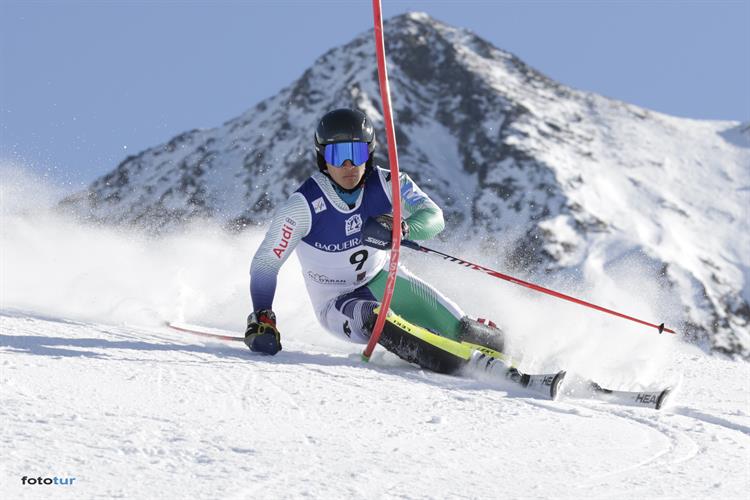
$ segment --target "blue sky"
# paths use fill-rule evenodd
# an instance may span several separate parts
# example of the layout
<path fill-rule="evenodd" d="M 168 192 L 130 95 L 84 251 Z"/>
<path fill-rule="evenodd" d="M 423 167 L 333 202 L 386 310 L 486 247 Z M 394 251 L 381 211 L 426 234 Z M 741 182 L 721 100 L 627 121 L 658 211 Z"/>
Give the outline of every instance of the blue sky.
<path fill-rule="evenodd" d="M 185 130 L 218 126 L 291 83 L 327 49 L 345 43 L 372 26 L 371 1 L 129 1 L 47 2 L 0 0 L 0 160 L 11 160 L 74 190 L 113 169 L 124 157 L 163 142 Z M 750 121 L 750 1 L 556 1 L 383 1 L 386 18 L 407 11 L 423 11 L 444 22 L 469 29 L 560 82 L 673 115 L 706 119 Z"/>

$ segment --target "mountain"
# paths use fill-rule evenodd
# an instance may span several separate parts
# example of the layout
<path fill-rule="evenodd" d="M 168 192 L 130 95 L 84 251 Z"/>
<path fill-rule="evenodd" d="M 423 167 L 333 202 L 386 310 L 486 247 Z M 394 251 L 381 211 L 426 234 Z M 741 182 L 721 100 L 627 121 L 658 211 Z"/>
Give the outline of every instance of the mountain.
<path fill-rule="evenodd" d="M 418 12 L 388 19 L 385 32 L 400 164 L 444 209 L 447 222 L 446 243 L 468 238 L 478 241 L 506 268 L 552 280 L 562 277 L 569 282 L 597 281 L 609 276 L 628 276 L 635 295 L 657 281 L 669 323 L 708 349 L 750 359 L 750 234 L 747 215 L 750 204 L 750 132 L 747 124 L 676 118 L 561 85 L 468 31 L 451 27 Z M 374 121 L 380 141 L 378 164 L 388 166 L 371 31 L 321 56 L 297 81 L 218 128 L 185 132 L 162 144 L 125 159 L 116 169 L 92 183 L 87 190 L 63 200 L 60 206 L 97 222 L 143 225 L 159 232 L 197 218 L 219 219 L 234 229 L 265 223 L 276 208 L 316 168 L 312 150 L 312 134 L 318 118 L 329 109 L 350 105 L 364 110 Z"/>

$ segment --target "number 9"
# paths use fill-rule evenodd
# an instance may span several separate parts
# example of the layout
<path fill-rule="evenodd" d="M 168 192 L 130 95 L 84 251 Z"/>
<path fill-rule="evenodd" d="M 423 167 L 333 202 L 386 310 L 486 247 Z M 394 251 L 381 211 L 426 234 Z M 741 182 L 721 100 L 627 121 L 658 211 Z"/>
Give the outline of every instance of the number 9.
<path fill-rule="evenodd" d="M 357 266 L 355 270 L 360 271 L 368 257 L 368 251 L 364 249 L 353 253 L 350 257 L 350 263 Z"/>

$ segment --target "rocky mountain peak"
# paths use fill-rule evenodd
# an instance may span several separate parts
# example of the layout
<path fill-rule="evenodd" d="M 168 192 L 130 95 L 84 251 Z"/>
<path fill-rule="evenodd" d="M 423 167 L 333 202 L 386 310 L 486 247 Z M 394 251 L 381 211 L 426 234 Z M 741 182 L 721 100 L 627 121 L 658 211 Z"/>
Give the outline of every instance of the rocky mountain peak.
<path fill-rule="evenodd" d="M 408 13 L 385 21 L 386 48 L 401 170 L 410 174 L 444 209 L 450 236 L 478 239 L 508 258 L 501 264 L 528 273 L 568 274 L 576 278 L 605 275 L 627 261 L 655 271 L 679 299 L 683 330 L 717 350 L 750 358 L 750 289 L 746 269 L 750 235 L 746 214 L 750 169 L 747 124 L 679 119 L 561 85 L 467 30 L 452 27 L 421 13 Z M 317 119 L 331 109 L 347 106 L 362 109 L 373 120 L 380 145 L 376 163 L 388 167 L 372 30 L 322 55 L 295 82 L 213 130 L 190 130 L 127 159 L 84 191 L 63 201 L 62 206 L 94 220 L 118 224 L 137 224 L 164 231 L 196 218 L 216 219 L 235 229 L 264 223 L 287 197 L 317 168 L 311 143 Z"/>

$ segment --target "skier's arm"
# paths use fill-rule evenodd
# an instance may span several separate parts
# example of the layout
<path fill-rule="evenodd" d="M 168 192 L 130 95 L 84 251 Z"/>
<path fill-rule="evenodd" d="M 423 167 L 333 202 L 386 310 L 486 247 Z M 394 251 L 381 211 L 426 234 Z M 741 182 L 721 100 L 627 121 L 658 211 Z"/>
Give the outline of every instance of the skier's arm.
<path fill-rule="evenodd" d="M 305 198 L 300 193 L 295 193 L 278 209 L 265 236 L 252 261 L 250 272 L 250 289 L 253 307 L 254 311 L 268 310 L 272 308 L 277 282 L 277 277 L 279 270 L 302 238 L 308 234 L 311 224 L 311 215 Z"/>
<path fill-rule="evenodd" d="M 439 206 L 426 195 L 406 173 L 400 173 L 400 193 L 401 205 L 408 227 L 408 240 L 424 240 L 432 238 L 441 232 L 445 226 L 443 213 Z"/>
<path fill-rule="evenodd" d="M 251 282 L 250 286 L 253 305 L 253 311 L 248 318 L 244 342 L 253 351 L 273 355 L 282 349 L 279 331 L 276 326 L 276 317 L 272 309 L 279 270 L 302 238 L 308 233 L 311 225 L 311 216 L 305 199 L 301 194 L 295 193 L 278 209 L 264 238 L 253 259 L 250 272 Z"/>

